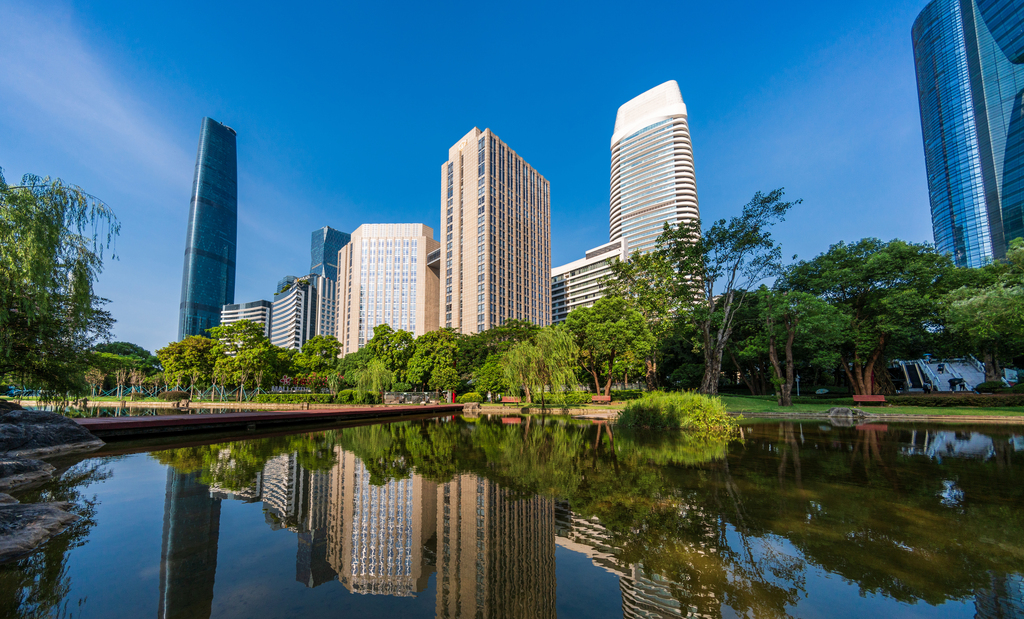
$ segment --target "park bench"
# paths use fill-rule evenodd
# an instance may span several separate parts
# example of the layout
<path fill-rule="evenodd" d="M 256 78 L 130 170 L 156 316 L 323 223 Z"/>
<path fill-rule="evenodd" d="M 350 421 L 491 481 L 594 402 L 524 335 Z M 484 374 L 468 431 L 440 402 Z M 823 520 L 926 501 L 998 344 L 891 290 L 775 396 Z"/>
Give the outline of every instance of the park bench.
<path fill-rule="evenodd" d="M 501 399 L 502 404 L 510 403 L 517 404 L 521 402 L 520 398 L 518 397 L 503 396 Z"/>
<path fill-rule="evenodd" d="M 611 403 L 611 396 L 595 395 L 592 396 L 591 403 L 595 404 L 602 403 Z"/>
<path fill-rule="evenodd" d="M 862 403 L 876 403 L 880 405 L 885 404 L 885 397 L 882 395 L 854 395 L 853 398 L 854 402 L 859 404 Z"/>

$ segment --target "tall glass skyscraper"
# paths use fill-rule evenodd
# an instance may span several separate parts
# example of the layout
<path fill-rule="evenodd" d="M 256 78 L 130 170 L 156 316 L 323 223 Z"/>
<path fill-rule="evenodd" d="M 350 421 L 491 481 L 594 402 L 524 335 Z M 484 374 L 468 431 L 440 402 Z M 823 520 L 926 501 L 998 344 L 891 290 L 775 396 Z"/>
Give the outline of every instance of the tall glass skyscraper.
<path fill-rule="evenodd" d="M 191 198 L 186 241 L 180 307 L 178 340 L 194 335 L 204 335 L 207 329 L 219 325 L 223 305 L 234 303 L 236 246 L 237 234 L 237 181 L 236 132 L 231 128 L 209 118 L 203 118 Z"/>
<path fill-rule="evenodd" d="M 675 80 L 664 83 L 632 99 L 618 109 L 611 144 L 610 221 L 610 242 L 625 238 L 629 253 L 645 253 L 654 249 L 665 223 L 671 224 L 699 217 L 692 148 L 687 121 L 687 110 Z"/>
<path fill-rule="evenodd" d="M 1004 255 L 1009 241 L 1024 235 L 1024 130 L 1020 107 L 1024 93 L 1024 6 L 1018 0 L 932 0 L 918 16 L 912 30 L 935 245 L 940 251 L 950 253 L 958 266 L 977 267 Z"/>

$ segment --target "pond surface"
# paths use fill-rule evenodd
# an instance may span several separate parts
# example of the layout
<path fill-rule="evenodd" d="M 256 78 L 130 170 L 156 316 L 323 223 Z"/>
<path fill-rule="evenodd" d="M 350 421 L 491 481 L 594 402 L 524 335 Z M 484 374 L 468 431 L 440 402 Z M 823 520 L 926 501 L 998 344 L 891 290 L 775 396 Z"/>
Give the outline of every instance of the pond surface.
<path fill-rule="evenodd" d="M 377 425 L 213 444 L 192 436 L 187 446 L 156 451 L 114 442 L 103 455 L 61 463 L 62 477 L 17 498 L 73 501 L 82 519 L 35 554 L 0 567 L 0 617 L 284 617 L 309 616 L 546 618 L 551 617 L 1024 617 L 1024 428 L 992 426 L 867 425 L 849 429 L 814 423 L 745 424 L 742 439 L 726 444 L 681 436 L 647 437 L 554 419 L 455 419 Z"/>

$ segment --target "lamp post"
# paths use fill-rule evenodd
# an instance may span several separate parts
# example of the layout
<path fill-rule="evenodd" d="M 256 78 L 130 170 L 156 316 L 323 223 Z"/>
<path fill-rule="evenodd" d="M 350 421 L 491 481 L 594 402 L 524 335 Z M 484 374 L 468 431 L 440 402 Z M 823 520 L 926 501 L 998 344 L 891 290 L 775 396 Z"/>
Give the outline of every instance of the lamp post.
<path fill-rule="evenodd" d="M 799 398 L 800 394 L 800 376 L 798 373 L 796 376 L 797 391 L 797 395 Z"/>

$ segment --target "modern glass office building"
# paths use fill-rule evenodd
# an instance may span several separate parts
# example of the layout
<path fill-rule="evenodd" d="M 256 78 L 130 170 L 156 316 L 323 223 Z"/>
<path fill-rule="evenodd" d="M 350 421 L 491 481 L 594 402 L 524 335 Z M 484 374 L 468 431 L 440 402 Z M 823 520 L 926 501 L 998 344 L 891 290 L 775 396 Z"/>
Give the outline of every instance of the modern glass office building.
<path fill-rule="evenodd" d="M 673 79 L 645 92 L 621 106 L 617 113 L 611 144 L 610 216 L 610 242 L 625 238 L 630 254 L 637 252 L 645 253 L 653 250 L 665 224 L 695 219 L 699 216 L 692 147 L 687 122 L 687 111 L 677 84 Z"/>
<path fill-rule="evenodd" d="M 350 234 L 336 230 L 327 226 L 312 232 L 311 251 L 311 262 L 310 273 L 316 273 L 336 283 L 338 274 L 338 266 L 337 262 L 340 249 L 350 241 Z"/>
<path fill-rule="evenodd" d="M 1009 240 L 1024 236 L 1024 124 L 1021 117 L 1021 102 L 1024 90 L 1024 38 L 1024 4 L 1010 0 L 932 0 L 916 18 L 912 31 L 934 238 L 938 250 L 950 253 L 958 266 L 979 267 L 996 258 L 1004 257 Z"/>
<path fill-rule="evenodd" d="M 192 191 L 186 239 L 180 306 L 178 340 L 194 335 L 205 335 L 207 329 L 219 325 L 223 306 L 234 303 L 237 226 L 237 181 L 236 132 L 231 128 L 209 118 L 203 118 Z"/>

